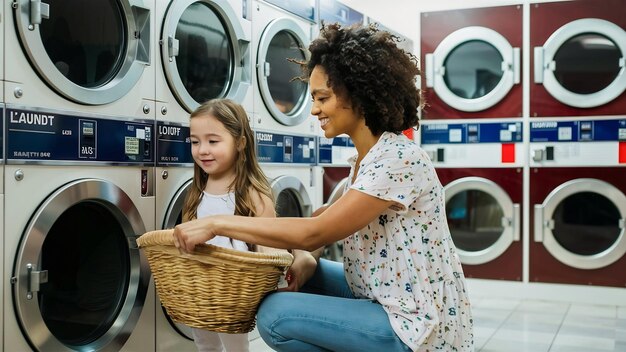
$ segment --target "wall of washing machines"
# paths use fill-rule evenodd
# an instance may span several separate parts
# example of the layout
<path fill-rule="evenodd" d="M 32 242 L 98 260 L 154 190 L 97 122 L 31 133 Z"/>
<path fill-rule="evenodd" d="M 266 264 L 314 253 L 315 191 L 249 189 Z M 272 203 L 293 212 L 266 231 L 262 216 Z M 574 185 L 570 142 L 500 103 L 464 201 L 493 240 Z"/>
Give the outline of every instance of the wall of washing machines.
<path fill-rule="evenodd" d="M 182 203 L 192 179 L 188 115 L 206 99 L 223 97 L 242 103 L 256 132 L 259 160 L 273 187 L 278 216 L 307 216 L 322 203 L 322 168 L 318 166 L 319 125 L 310 116 L 310 99 L 307 84 L 290 80 L 300 72 L 287 58 L 306 59 L 306 51 L 302 51 L 317 34 L 319 20 L 363 21 L 363 15 L 333 1 L 241 0 L 113 0 L 87 4 L 82 0 L 46 1 L 4 1 L 0 26 L 1 131 L 0 216 L 2 287 L 0 294 L 2 309 L 0 344 L 2 351 L 51 350 L 196 351 L 188 327 L 172 322 L 161 306 L 146 259 L 135 243 L 136 237 L 151 229 L 172 227 L 181 221 Z"/>
<path fill-rule="evenodd" d="M 381 2 L 257 0 L 110 0 L 87 5 L 82 0 L 4 1 L 0 30 L 1 129 L 0 218 L 2 286 L 1 350 L 196 350 L 187 327 L 171 322 L 159 302 L 145 257 L 134 243 L 135 237 L 151 229 L 172 227 L 181 220 L 182 203 L 192 178 L 187 115 L 205 99 L 227 96 L 242 103 L 256 132 L 258 156 L 275 192 L 278 216 L 309 216 L 315 208 L 340 196 L 349 169 L 344 161 L 356 151 L 348 137 L 325 139 L 311 115 L 307 84 L 290 79 L 300 71 L 285 58 L 307 59 L 303 48 L 316 36 L 320 22 L 363 23 L 380 22 L 381 27 L 407 38 L 400 44 L 420 58 L 423 71 L 421 83 L 428 106 L 422 112 L 421 129 L 414 136 L 430 154 L 446 191 L 448 220 L 473 290 L 544 297 L 567 295 L 571 300 L 600 292 L 606 300 L 626 300 L 624 265 L 626 261 L 626 93 L 626 23 L 620 14 L 626 10 L 626 0 L 581 0 L 550 2 L 509 2 L 477 1 L 471 9 L 444 1 L 406 12 L 419 28 L 409 34 L 384 12 L 366 7 Z M 327 255 L 339 258 L 337 247 Z"/>
<path fill-rule="evenodd" d="M 452 235 L 459 249 L 465 272 L 479 292 L 521 296 L 587 301 L 590 294 L 617 303 L 626 297 L 626 277 L 621 269 L 626 262 L 626 129 L 626 23 L 620 14 L 626 9 L 626 0 L 575 0 L 554 2 L 514 2 L 502 5 L 420 12 L 420 48 L 418 52 L 423 70 L 422 80 L 427 106 L 423 111 L 418 140 L 431 157 L 446 191 L 446 210 Z"/>

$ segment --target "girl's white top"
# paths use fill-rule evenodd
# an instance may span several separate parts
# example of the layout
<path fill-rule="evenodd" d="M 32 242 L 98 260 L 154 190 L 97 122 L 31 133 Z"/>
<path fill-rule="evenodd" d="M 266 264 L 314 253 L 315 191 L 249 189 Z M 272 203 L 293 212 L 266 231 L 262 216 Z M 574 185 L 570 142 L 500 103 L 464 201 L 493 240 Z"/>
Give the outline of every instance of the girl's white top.
<path fill-rule="evenodd" d="M 235 195 L 233 191 L 227 194 L 219 195 L 213 195 L 203 191 L 202 197 L 197 209 L 197 217 L 200 218 L 213 215 L 233 215 L 235 211 Z M 209 244 L 243 251 L 249 251 L 248 247 L 245 242 L 227 237 L 218 235 L 205 243 Z"/>

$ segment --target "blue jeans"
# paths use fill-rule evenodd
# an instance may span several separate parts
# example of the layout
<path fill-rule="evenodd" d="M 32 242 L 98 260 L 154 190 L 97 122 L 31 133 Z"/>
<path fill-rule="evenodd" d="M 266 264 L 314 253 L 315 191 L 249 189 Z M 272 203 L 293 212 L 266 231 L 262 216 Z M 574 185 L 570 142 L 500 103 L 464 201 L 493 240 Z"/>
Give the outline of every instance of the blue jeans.
<path fill-rule="evenodd" d="M 395 334 L 389 322 L 388 316 L 380 304 L 367 299 L 356 299 L 352 294 L 345 279 L 342 263 L 321 259 L 314 275 L 303 288 L 302 292 L 279 292 L 268 295 L 261 304 L 257 316 L 257 327 L 264 342 L 277 351 L 407 351 L 411 351 Z"/>

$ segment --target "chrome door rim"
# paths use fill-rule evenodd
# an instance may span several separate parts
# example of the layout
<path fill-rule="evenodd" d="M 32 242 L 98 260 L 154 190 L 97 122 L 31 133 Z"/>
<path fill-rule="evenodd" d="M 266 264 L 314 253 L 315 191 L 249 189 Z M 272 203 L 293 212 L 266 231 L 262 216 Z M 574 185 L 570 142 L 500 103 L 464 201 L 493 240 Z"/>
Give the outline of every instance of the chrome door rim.
<path fill-rule="evenodd" d="M 146 258 L 136 245 L 135 238 L 145 232 L 145 226 L 138 210 L 128 195 L 120 188 L 109 182 L 96 179 L 81 179 L 69 183 L 61 187 L 49 196 L 39 207 L 30 220 L 24 232 L 17 251 L 13 275 L 15 279 L 13 283 L 13 299 L 17 317 L 29 340 L 37 350 L 72 351 L 79 349 L 118 351 L 130 336 L 140 316 L 146 296 L 151 273 Z M 35 270 L 40 270 L 41 250 L 46 236 L 58 217 L 72 206 L 84 200 L 96 202 L 110 210 L 119 221 L 127 237 L 129 248 L 130 269 L 128 287 L 121 310 L 110 329 L 95 341 L 87 345 L 75 346 L 67 346 L 54 337 L 44 322 L 39 308 L 37 294 L 31 299 L 27 299 L 27 265 L 31 264 Z"/>
<path fill-rule="evenodd" d="M 570 22 L 562 26 L 549 37 L 542 47 L 535 47 L 535 81 L 543 84 L 548 93 L 560 102 L 573 107 L 584 108 L 592 108 L 608 103 L 622 94 L 626 89 L 626 65 L 625 61 L 626 51 L 626 31 L 613 23 L 605 20 L 594 18 L 586 18 Z M 569 91 L 558 82 L 551 67 L 556 53 L 566 41 L 575 36 L 588 33 L 600 34 L 612 39 L 621 51 L 621 68 L 616 78 L 605 88 L 597 92 L 589 94 L 580 94 Z"/>
<path fill-rule="evenodd" d="M 123 62 L 115 77 L 104 85 L 93 88 L 86 88 L 78 85 L 66 78 L 54 65 L 47 54 L 38 29 L 38 25 L 31 24 L 30 13 L 31 0 L 15 0 L 14 5 L 16 29 L 19 35 L 24 51 L 32 65 L 47 84 L 60 94 L 69 100 L 88 105 L 104 105 L 115 101 L 127 95 L 140 79 L 145 67 L 150 65 L 150 46 L 152 40 L 150 36 L 150 10 L 143 0 L 120 0 L 119 2 L 124 14 L 126 26 L 126 34 L 125 43 L 127 43 Z M 136 32 L 142 34 L 134 36 Z"/>
<path fill-rule="evenodd" d="M 626 195 L 614 186 L 602 180 L 587 178 L 580 178 L 565 182 L 551 191 L 541 205 L 535 205 L 535 241 L 541 241 L 548 252 L 559 261 L 569 266 L 580 269 L 598 269 L 614 263 L 626 254 L 626 240 L 625 227 L 623 223 L 626 218 Z M 621 216 L 621 232 L 613 245 L 602 252 L 589 256 L 577 254 L 571 252 L 559 244 L 552 230 L 547 226 L 547 222 L 551 220 L 558 205 L 567 197 L 579 192 L 589 192 L 599 194 L 609 199 L 619 211 Z"/>
<path fill-rule="evenodd" d="M 510 246 L 514 241 L 519 240 L 519 215 L 514 213 L 520 207 L 515 205 L 509 196 L 499 185 L 492 181 L 481 177 L 464 177 L 451 182 L 444 187 L 446 203 L 455 195 L 463 191 L 476 190 L 484 192 L 490 195 L 496 200 L 503 212 L 504 219 L 511 219 L 510 225 L 505 226 L 500 236 L 496 242 L 489 247 L 479 251 L 467 251 L 457 247 L 457 251 L 462 263 L 475 265 L 488 263 L 502 255 Z"/>

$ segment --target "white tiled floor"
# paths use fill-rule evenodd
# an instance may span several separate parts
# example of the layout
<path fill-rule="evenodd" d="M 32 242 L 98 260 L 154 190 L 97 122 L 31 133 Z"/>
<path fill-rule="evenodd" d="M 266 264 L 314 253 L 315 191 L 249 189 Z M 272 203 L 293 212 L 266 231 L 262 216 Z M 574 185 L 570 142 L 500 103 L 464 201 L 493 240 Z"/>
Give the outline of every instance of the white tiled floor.
<path fill-rule="evenodd" d="M 582 304 L 551 301 L 480 298 L 472 300 L 475 325 L 475 341 L 476 351 L 489 352 L 493 351 L 566 352 L 596 352 L 601 351 L 626 352 L 626 301 L 623 306 Z"/>
<path fill-rule="evenodd" d="M 505 298 L 480 298 L 472 298 L 474 321 L 475 346 L 477 352 L 626 352 L 626 302 L 622 305 L 596 305 L 537 300 L 524 300 Z M 258 337 L 251 342 L 251 352 L 269 352 L 273 351 Z"/>

